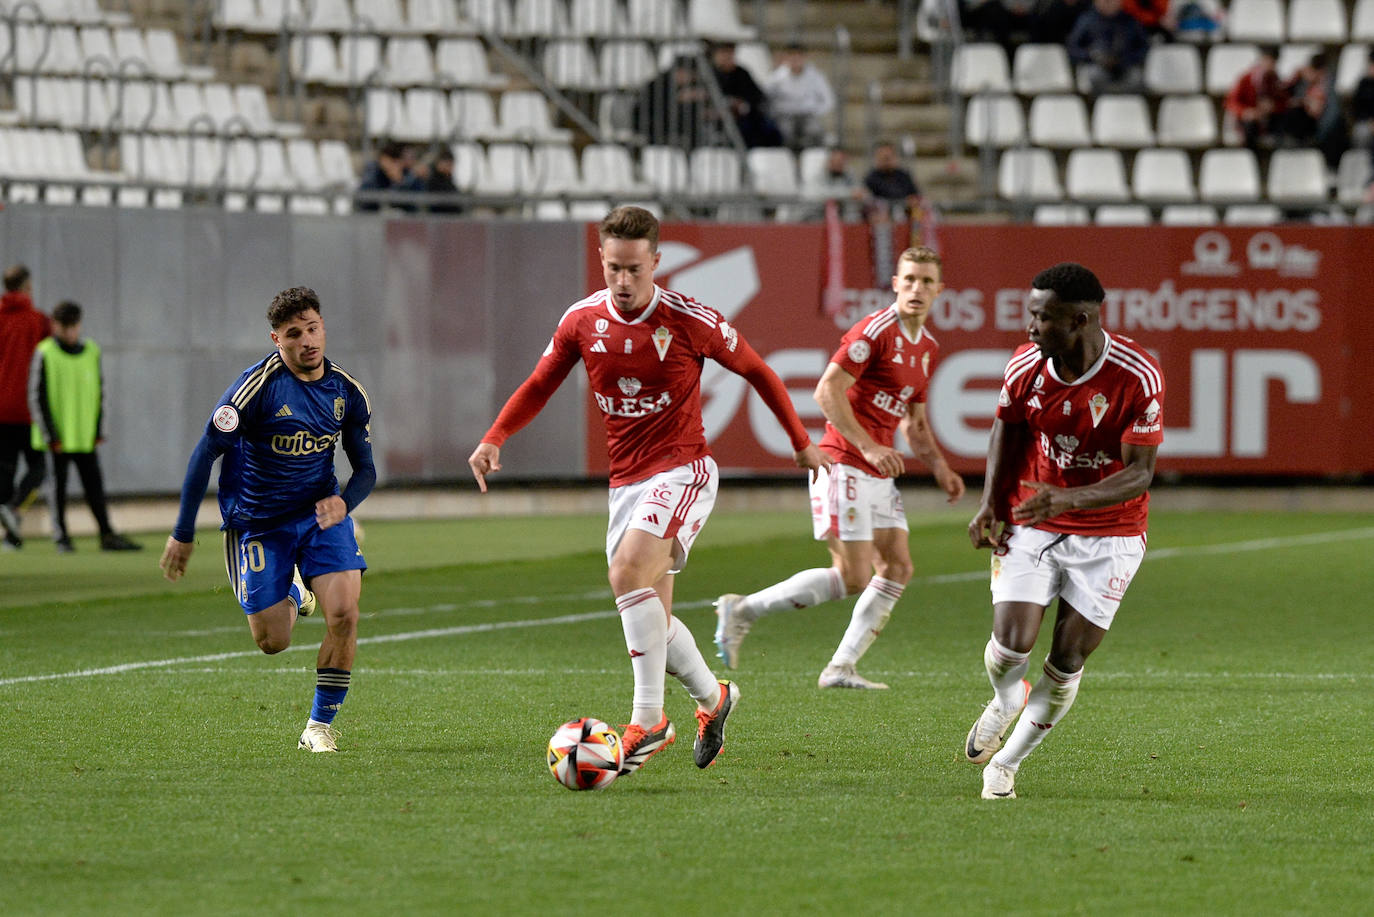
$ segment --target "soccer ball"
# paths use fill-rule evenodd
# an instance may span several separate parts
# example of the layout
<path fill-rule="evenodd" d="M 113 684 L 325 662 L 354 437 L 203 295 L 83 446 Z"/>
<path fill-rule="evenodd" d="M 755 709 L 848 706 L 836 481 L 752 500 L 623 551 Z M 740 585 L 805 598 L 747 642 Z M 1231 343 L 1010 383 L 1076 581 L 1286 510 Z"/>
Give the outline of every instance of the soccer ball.
<path fill-rule="evenodd" d="M 604 789 L 614 781 L 623 763 L 623 751 L 619 734 L 603 721 L 588 716 L 564 723 L 549 740 L 547 761 L 554 778 L 571 790 Z"/>

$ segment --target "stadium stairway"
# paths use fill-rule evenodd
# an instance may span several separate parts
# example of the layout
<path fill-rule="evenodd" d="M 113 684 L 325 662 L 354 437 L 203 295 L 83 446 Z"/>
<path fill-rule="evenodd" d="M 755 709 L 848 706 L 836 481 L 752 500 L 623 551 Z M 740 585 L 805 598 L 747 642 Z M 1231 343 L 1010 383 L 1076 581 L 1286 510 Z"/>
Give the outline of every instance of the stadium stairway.
<path fill-rule="evenodd" d="M 807 48 L 812 62 L 834 79 L 836 29 L 841 25 L 850 33 L 850 80 L 839 103 L 845 107 L 846 145 L 855 174 L 861 176 L 869 159 L 868 143 L 875 138 L 897 142 L 923 193 L 939 204 L 972 203 L 979 195 L 977 159 L 967 152 L 956 157 L 950 147 L 951 106 L 940 100 L 928 47 L 918 42 L 912 59 L 904 61 L 898 55 L 899 18 L 898 4 L 850 0 L 809 0 L 801 5 L 786 0 L 770 0 L 765 6 L 765 22 L 755 22 L 756 3 L 739 3 L 743 21 L 770 36 L 775 50 L 795 38 Z M 868 91 L 875 82 L 882 92 L 875 136 L 870 136 Z M 794 32 L 790 16 L 800 6 L 800 25 Z"/>

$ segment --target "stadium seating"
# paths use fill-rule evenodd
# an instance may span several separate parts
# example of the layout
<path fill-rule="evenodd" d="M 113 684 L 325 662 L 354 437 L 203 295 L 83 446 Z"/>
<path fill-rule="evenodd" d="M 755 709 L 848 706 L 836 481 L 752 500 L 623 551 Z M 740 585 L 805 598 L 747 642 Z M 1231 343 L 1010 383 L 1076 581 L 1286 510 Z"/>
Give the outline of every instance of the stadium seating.
<path fill-rule="evenodd" d="M 1174 95 L 1165 97 L 1160 101 L 1157 115 L 1156 138 L 1159 145 L 1200 149 L 1214 146 L 1218 141 L 1218 125 L 1216 107 L 1212 100 L 1204 95 Z"/>
<path fill-rule="evenodd" d="M 975 146 L 1007 147 L 1022 144 L 1026 139 L 1026 126 L 1021 104 L 1014 96 L 985 94 L 971 97 L 966 104 L 965 115 L 964 139 Z"/>
<path fill-rule="evenodd" d="M 1128 148 L 1139 148 L 1153 146 L 1155 142 L 1149 111 L 1144 98 L 1138 95 L 1102 95 L 1093 104 L 1091 123 L 1092 140 L 1096 145 Z"/>
<path fill-rule="evenodd" d="M 1122 226 L 1137 226 L 1150 225 L 1152 219 L 1149 207 L 1139 204 L 1117 204 L 1113 205 L 1103 205 L 1097 208 L 1094 214 L 1094 222 L 1099 225 Z"/>
<path fill-rule="evenodd" d="M 1041 93 L 1071 92 L 1074 88 L 1072 72 L 1066 50 L 1062 45 L 1027 43 L 1018 46 L 1013 56 L 1012 79 L 1015 91 L 1023 95 L 1033 95 Z"/>
<path fill-rule="evenodd" d="M 1198 189 L 1201 200 L 1206 203 L 1242 203 L 1254 201 L 1260 197 L 1261 189 L 1258 161 L 1254 153 L 1248 149 L 1214 149 L 1206 150 L 1202 155 L 1198 175 Z"/>
<path fill-rule="evenodd" d="M 1348 38 L 1346 6 L 1341 0 L 1289 0 L 1287 23 L 1287 40 L 1297 42 L 1313 42 L 1332 45 L 1344 43 Z"/>
<path fill-rule="evenodd" d="M 1075 93 L 1039 95 L 1031 101 L 1028 119 L 1030 140 L 1035 146 L 1064 149 L 1091 145 L 1087 109 L 1083 98 Z"/>
<path fill-rule="evenodd" d="M 1227 12 L 1227 33 L 1232 41 L 1267 43 L 1280 43 L 1285 40 L 1285 21 L 1283 0 L 1233 0 Z"/>
<path fill-rule="evenodd" d="M 1197 197 L 1193 179 L 1192 166 L 1186 153 L 1176 149 L 1150 149 L 1140 151 L 1135 157 L 1132 169 L 1132 188 L 1135 197 L 1142 201 L 1161 203 L 1192 201 Z"/>
<path fill-rule="evenodd" d="M 1130 199 L 1131 194 L 1126 184 L 1124 165 L 1121 153 L 1115 149 L 1084 149 L 1074 149 L 1069 153 L 1065 176 L 1066 194 L 1074 200 L 1097 202 L 1124 202 Z"/>
<path fill-rule="evenodd" d="M 1063 192 L 1053 155 L 1049 150 L 1041 148 L 1025 148 L 1004 150 L 999 161 L 998 174 L 998 192 L 1001 197 L 1010 201 L 1048 202 L 1062 200 Z"/>
<path fill-rule="evenodd" d="M 1039 225 L 1067 226 L 1072 225 L 1086 225 L 1092 222 L 1088 208 L 1080 204 L 1043 204 L 1035 207 L 1032 216 L 1032 223 Z"/>
<path fill-rule="evenodd" d="M 1007 93 L 1012 91 L 1012 87 L 1006 53 L 1000 45 L 989 43 L 970 43 L 957 46 L 952 62 L 951 83 L 953 89 L 963 95 L 970 95 L 981 92 Z"/>
<path fill-rule="evenodd" d="M 1152 45 L 1147 55 L 1144 70 L 1145 85 L 1150 92 L 1157 94 L 1199 94 L 1203 89 L 1201 52 L 1192 44 L 1174 43 Z"/>

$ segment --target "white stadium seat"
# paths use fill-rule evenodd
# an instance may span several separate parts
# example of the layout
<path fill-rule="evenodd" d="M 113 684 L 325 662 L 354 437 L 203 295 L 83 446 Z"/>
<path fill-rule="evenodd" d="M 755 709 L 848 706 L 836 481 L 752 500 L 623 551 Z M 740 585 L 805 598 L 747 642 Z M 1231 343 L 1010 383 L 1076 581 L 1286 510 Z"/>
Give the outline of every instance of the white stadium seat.
<path fill-rule="evenodd" d="M 1047 149 L 1033 148 L 1011 149 L 1004 151 L 999 162 L 998 181 L 999 196 L 1009 200 L 1058 201 L 1064 197 L 1058 175 L 1053 154 Z"/>
<path fill-rule="evenodd" d="M 1082 97 L 1076 94 L 1048 94 L 1035 97 L 1031 102 L 1028 119 L 1030 140 L 1033 145 L 1060 149 L 1089 146 L 1092 142 L 1089 129 L 1087 108 Z"/>
<path fill-rule="evenodd" d="M 1255 154 L 1249 149 L 1214 149 L 1203 152 L 1198 173 L 1198 192 L 1202 201 L 1210 203 L 1245 203 L 1258 200 L 1261 195 L 1261 189 L 1258 164 Z"/>
<path fill-rule="evenodd" d="M 1218 128 L 1215 102 L 1210 97 L 1199 95 L 1167 95 L 1160 102 L 1157 118 L 1156 138 L 1159 145 L 1201 149 L 1216 145 L 1218 140 Z"/>
<path fill-rule="evenodd" d="M 1289 0 L 1287 27 L 1287 40 L 1292 41 L 1314 42 L 1333 45 L 1342 44 L 1347 40 L 1346 8 L 1342 0 Z"/>
<path fill-rule="evenodd" d="M 1179 149 L 1150 149 L 1137 152 L 1132 168 L 1132 187 L 1135 197 L 1140 200 L 1159 203 L 1192 201 L 1196 199 L 1196 190 L 1194 186 L 1192 166 L 1187 153 Z"/>
<path fill-rule="evenodd" d="M 1230 40 L 1263 44 L 1270 43 L 1282 43 L 1285 39 L 1285 21 L 1283 0 L 1233 0 L 1227 14 L 1226 29 Z"/>
<path fill-rule="evenodd" d="M 1020 101 L 1015 96 L 983 94 L 968 98 L 965 110 L 964 140 L 975 146 L 988 146 L 1003 147 L 1019 145 L 1026 140 L 1025 119 Z"/>
<path fill-rule="evenodd" d="M 1163 95 L 1174 94 L 1192 94 L 1201 92 L 1203 87 L 1202 72 L 1202 58 L 1198 47 L 1187 43 L 1153 44 L 1147 55 L 1144 70 L 1145 85 L 1150 92 Z"/>
<path fill-rule="evenodd" d="M 1016 92 L 1026 96 L 1049 92 L 1071 92 L 1074 88 L 1072 72 L 1066 50 L 1062 44 L 1027 43 L 1019 45 L 1014 52 L 1012 70 L 1013 84 Z"/>
<path fill-rule="evenodd" d="M 1155 140 L 1145 99 L 1139 95 L 1101 95 L 1094 102 L 1091 119 L 1092 141 L 1097 145 L 1133 149 L 1154 146 Z"/>
<path fill-rule="evenodd" d="M 953 89 L 963 95 L 971 95 L 982 92 L 1006 93 L 1012 91 L 1009 69 L 1006 53 L 1000 44 L 989 43 L 969 43 L 958 46 L 955 50 L 952 64 L 951 81 Z"/>
<path fill-rule="evenodd" d="M 1065 172 L 1066 193 L 1070 199 L 1095 202 L 1124 202 L 1130 199 L 1130 192 L 1126 186 L 1124 165 L 1121 153 L 1115 149 L 1097 149 L 1084 148 L 1072 150 L 1069 154 Z"/>
<path fill-rule="evenodd" d="M 1311 207 L 1327 203 L 1328 197 L 1325 162 L 1321 153 L 1315 149 L 1281 149 L 1274 152 L 1269 163 L 1266 184 L 1266 192 L 1270 201 L 1281 206 L 1300 207 Z"/>

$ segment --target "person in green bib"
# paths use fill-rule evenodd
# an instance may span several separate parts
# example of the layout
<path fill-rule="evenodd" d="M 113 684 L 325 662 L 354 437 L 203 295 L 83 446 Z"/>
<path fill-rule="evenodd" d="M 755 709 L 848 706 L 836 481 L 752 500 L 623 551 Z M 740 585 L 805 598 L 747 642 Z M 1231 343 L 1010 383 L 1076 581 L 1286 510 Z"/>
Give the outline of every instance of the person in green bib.
<path fill-rule="evenodd" d="M 66 487 L 69 467 L 75 464 L 88 505 L 99 527 L 101 549 L 116 551 L 140 550 L 142 546 L 115 532 L 110 523 L 96 446 L 102 442 L 103 387 L 100 346 L 94 341 L 80 338 L 82 308 L 72 301 L 59 302 L 53 313 L 53 334 L 38 344 L 31 363 L 28 391 L 33 447 L 48 453 L 48 498 L 56 547 L 60 554 L 74 551 L 66 525 Z"/>

